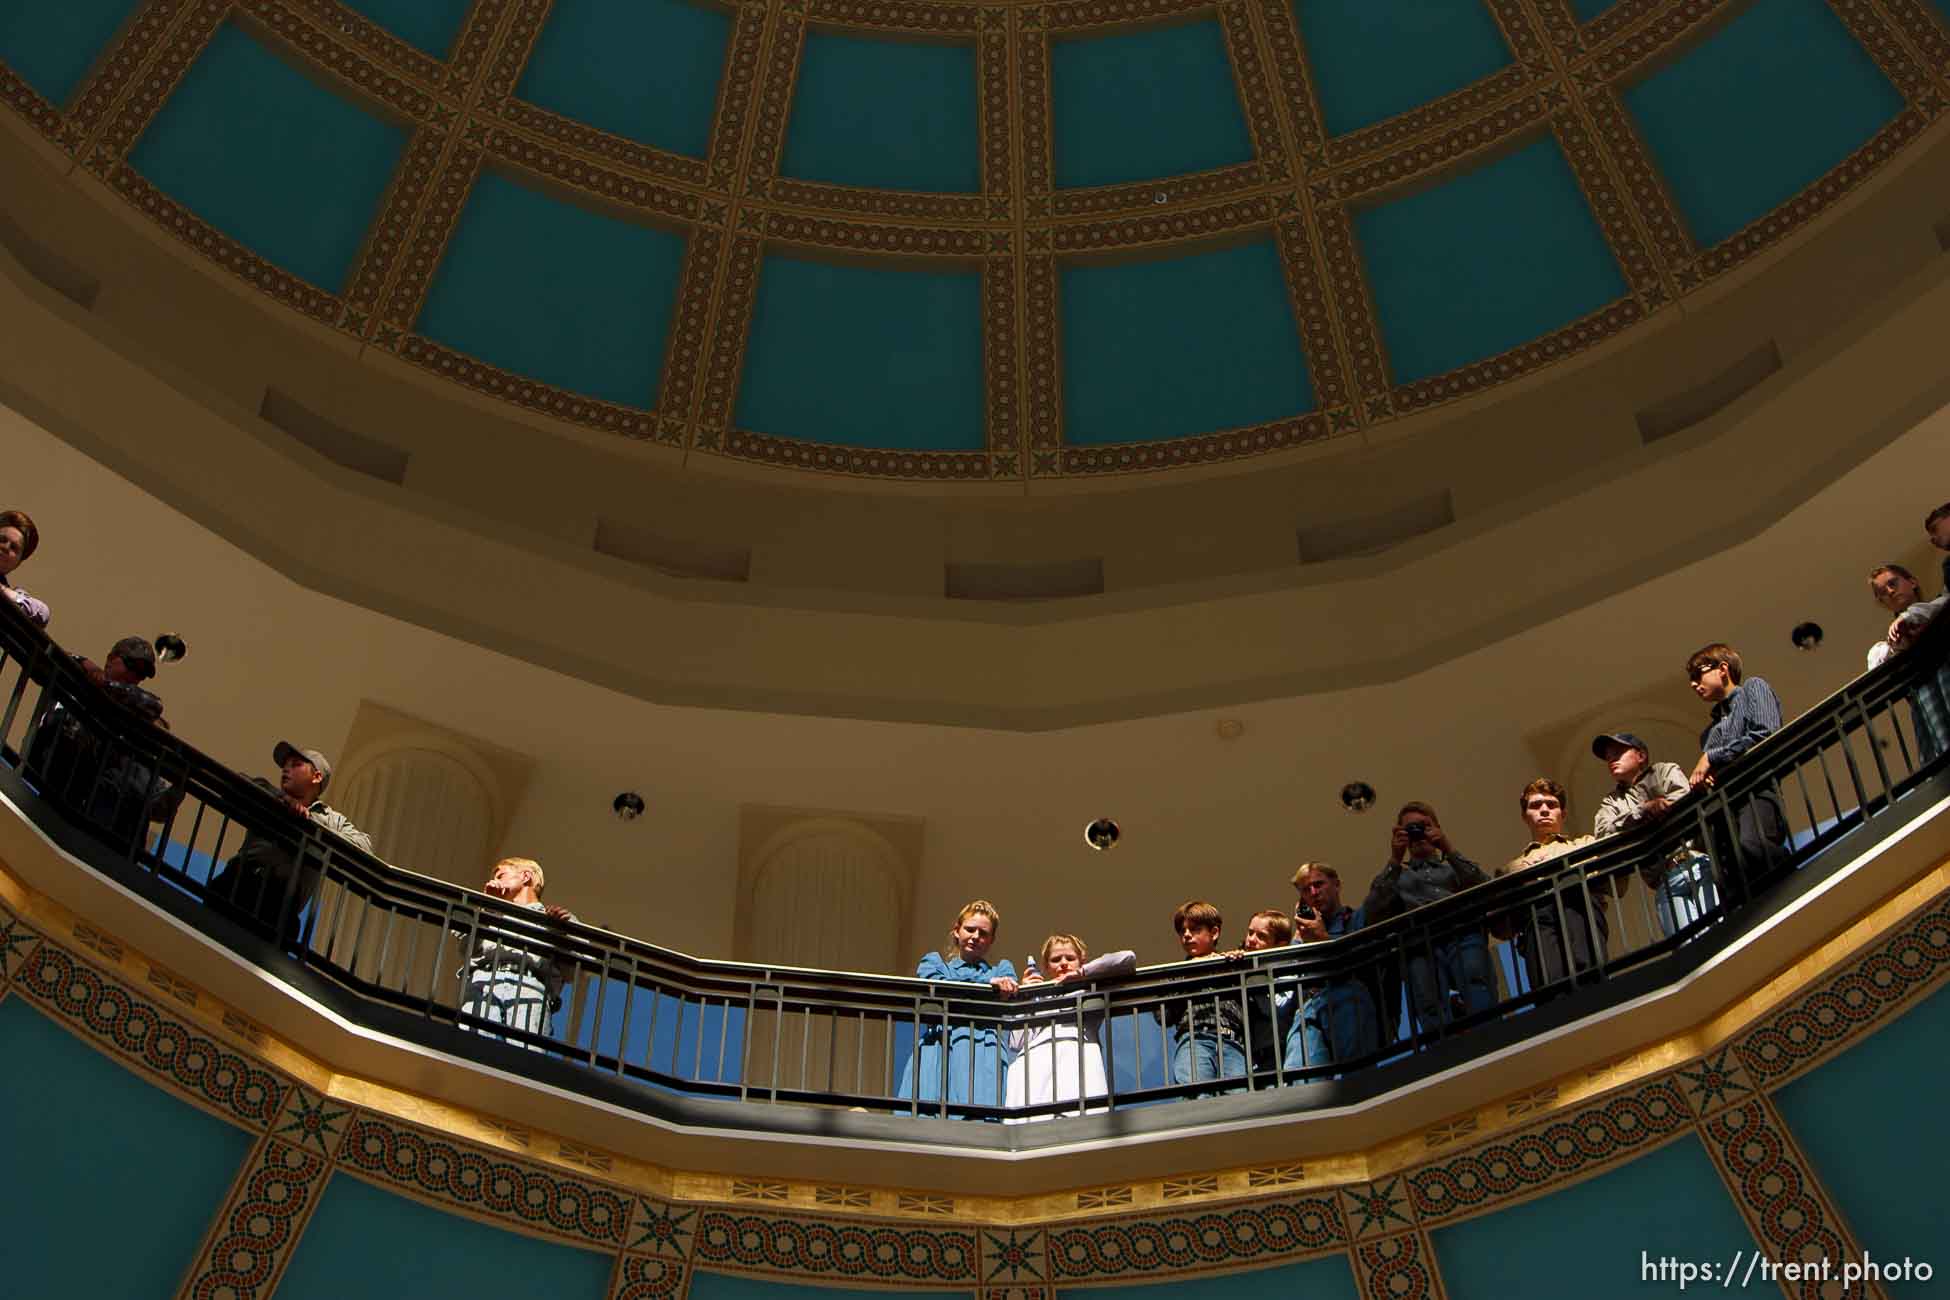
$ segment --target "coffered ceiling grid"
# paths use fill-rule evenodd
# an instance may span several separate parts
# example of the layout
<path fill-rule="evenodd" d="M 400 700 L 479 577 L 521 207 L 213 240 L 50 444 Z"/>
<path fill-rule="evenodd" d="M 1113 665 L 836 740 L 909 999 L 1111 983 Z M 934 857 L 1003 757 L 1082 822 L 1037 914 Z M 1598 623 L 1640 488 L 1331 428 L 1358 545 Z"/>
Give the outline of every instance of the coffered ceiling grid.
<path fill-rule="evenodd" d="M 834 473 L 977 482 L 1143 470 L 1285 449 L 1489 388 L 1603 340 L 1798 230 L 1941 116 L 1950 97 L 1950 32 L 1923 0 L 1825 0 L 1904 97 L 1900 115 L 1818 183 L 1712 249 L 1698 249 L 1617 90 L 1742 9 L 1741 0 L 1622 0 L 1584 24 L 1565 0 L 1483 0 L 1514 56 L 1507 67 L 1412 111 L 1329 139 L 1291 3 L 1282 0 L 1061 0 L 1057 3 L 868 3 L 864 0 L 753 0 L 735 6 L 707 158 L 690 158 L 609 134 L 516 98 L 513 92 L 551 10 L 550 0 L 476 0 L 445 61 L 432 58 L 333 0 L 146 0 L 62 110 L 0 68 L 0 96 L 54 145 L 196 251 L 309 318 L 468 386 L 567 421 L 708 454 Z M 1314 412 L 1272 424 L 1149 443 L 1089 447 L 1065 445 L 1061 409 L 1060 266 L 1069 257 L 1148 255 L 1263 230 L 1273 236 L 1317 401 Z M 801 248 L 844 258 L 980 266 L 987 444 L 981 452 L 886 452 L 740 431 L 733 418 L 760 268 L 767 247 Z M 688 237 L 654 413 L 607 403 L 485 365 L 412 333 L 413 321 L 482 165 L 514 171 L 609 210 L 683 231 Z M 125 158 L 218 26 L 231 18 L 412 128 L 407 145 L 343 290 L 310 284 L 256 256 L 147 183 Z M 1631 291 L 1625 299 L 1508 352 L 1412 384 L 1393 380 L 1350 212 L 1454 171 L 1547 130 L 1565 156 Z M 781 178 L 778 167 L 807 29 L 813 25 L 971 43 L 976 54 L 981 193 L 944 195 L 850 188 Z M 1086 190 L 1056 189 L 1052 159 L 1050 40 L 1199 15 L 1218 21 L 1254 153 L 1251 161 L 1196 174 Z"/>

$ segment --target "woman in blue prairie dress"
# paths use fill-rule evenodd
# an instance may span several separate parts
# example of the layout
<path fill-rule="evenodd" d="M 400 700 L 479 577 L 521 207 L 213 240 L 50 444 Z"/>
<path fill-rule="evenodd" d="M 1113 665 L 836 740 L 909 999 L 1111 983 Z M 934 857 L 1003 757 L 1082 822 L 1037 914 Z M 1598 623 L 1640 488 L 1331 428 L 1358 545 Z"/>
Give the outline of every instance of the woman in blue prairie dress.
<path fill-rule="evenodd" d="M 972 1024 L 951 1012 L 946 1026 L 940 1016 L 920 1024 L 915 1047 L 904 1064 L 897 1096 L 939 1103 L 945 1098 L 948 1103 L 1000 1104 L 1004 1054 L 993 1024 Z M 986 959 L 999 927 L 999 913 L 987 900 L 976 900 L 963 907 L 950 934 L 950 958 L 931 951 L 917 965 L 917 977 L 932 981 L 988 984 L 1005 998 L 1014 995 L 1018 986 L 1014 967 L 1006 958 L 994 965 Z"/>

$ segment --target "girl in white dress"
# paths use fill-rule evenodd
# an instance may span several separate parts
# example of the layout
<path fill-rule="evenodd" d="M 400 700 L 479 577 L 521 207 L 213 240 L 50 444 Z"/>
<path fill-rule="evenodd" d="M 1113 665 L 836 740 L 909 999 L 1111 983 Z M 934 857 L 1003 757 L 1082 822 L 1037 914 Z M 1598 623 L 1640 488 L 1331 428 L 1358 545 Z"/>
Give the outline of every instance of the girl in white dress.
<path fill-rule="evenodd" d="M 1012 1108 L 1079 1099 L 1091 1099 L 1108 1097 L 1108 1086 L 1098 1034 L 1105 1015 L 1101 1000 L 1092 998 L 1080 1012 L 1077 1003 L 1088 995 L 1081 987 L 1060 997 L 1052 985 L 1079 985 L 1095 978 L 1131 972 L 1137 966 L 1135 953 L 1124 949 L 1089 960 L 1087 947 L 1078 936 L 1056 933 L 1045 940 L 1040 953 L 1040 967 L 1035 962 L 1021 986 L 1025 994 L 1042 986 L 1047 992 L 1032 1005 L 1038 1016 L 1029 1026 L 1010 1032 L 1009 1043 L 1015 1054 L 1005 1069 L 1005 1104 Z M 1052 1118 L 1048 1113 L 1012 1118 L 1009 1123 Z M 1083 1108 L 1104 1110 L 1102 1105 Z"/>

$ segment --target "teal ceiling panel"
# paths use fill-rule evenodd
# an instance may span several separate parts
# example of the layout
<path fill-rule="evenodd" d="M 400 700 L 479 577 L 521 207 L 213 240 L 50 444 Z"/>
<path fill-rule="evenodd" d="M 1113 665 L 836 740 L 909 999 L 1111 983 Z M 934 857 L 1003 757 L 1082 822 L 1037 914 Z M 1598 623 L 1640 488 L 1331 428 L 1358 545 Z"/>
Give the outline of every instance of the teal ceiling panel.
<path fill-rule="evenodd" d="M 186 73 L 131 152 L 130 163 L 156 187 L 250 250 L 321 288 L 335 292 L 342 289 L 406 144 L 407 130 L 330 91 L 234 25 L 225 22 Z"/>
<path fill-rule="evenodd" d="M 1065 439 L 1074 445 L 1151 441 L 1285 419 L 1313 409 L 1315 400 L 1276 248 L 1269 236 L 1243 244 L 1147 262 L 1073 265 L 1063 268 L 1061 288 Z"/>
<path fill-rule="evenodd" d="M 351 1278 L 359 1296 L 411 1297 L 415 1300 L 477 1300 L 509 1294 L 511 1279 L 521 1279 L 524 1293 L 553 1300 L 604 1300 L 615 1261 L 614 1255 L 535 1238 L 431 1207 L 339 1172 L 331 1176 L 277 1286 L 277 1300 L 345 1300 Z"/>
<path fill-rule="evenodd" d="M 1109 1286 L 1065 1287 L 1057 1289 L 1058 1300 L 1160 1300 L 1168 1294 L 1174 1300 L 1359 1300 L 1349 1256 L 1338 1251 L 1322 1258 L 1217 1276 L 1179 1274 L 1160 1281 Z"/>
<path fill-rule="evenodd" d="M 1627 285 L 1569 165 L 1548 134 L 1517 151 L 1448 178 L 1435 185 L 1357 212 L 1355 224 L 1396 382 L 1408 382 L 1451 370 L 1533 340 L 1592 312 L 1625 294 Z"/>
<path fill-rule="evenodd" d="M 980 271 L 973 269 L 931 270 L 827 263 L 774 254 L 763 261 L 735 416 L 738 427 L 774 435 L 867 448 L 933 451 L 979 451 L 986 445 Z"/>
<path fill-rule="evenodd" d="M 933 192 L 977 192 L 981 191 L 975 54 L 973 45 L 923 43 L 812 31 L 806 38 L 781 165 L 782 175 L 812 182 Z"/>
<path fill-rule="evenodd" d="M 1773 1100 L 1866 1252 L 1877 1261 L 1924 1258 L 1941 1274 L 1950 1268 L 1940 1246 L 1950 1240 L 1950 1213 L 1946 1213 L 1939 1166 L 1919 1156 L 1926 1135 L 1942 1135 L 1945 1125 L 1941 1095 L 1918 1081 L 1933 1079 L 1950 1055 L 1950 988 L 1941 988 L 1874 1033 L 1775 1091 Z M 1892 1300 L 1942 1294 L 1942 1277 L 1933 1286 L 1913 1280 L 1882 1283 Z"/>
<path fill-rule="evenodd" d="M 0 1294 L 21 1297 L 174 1295 L 252 1144 L 251 1135 L 149 1084 L 120 1063 L 85 1044 L 14 995 L 0 1004 L 0 1151 L 5 1153 L 4 1221 L 10 1241 L 0 1272 Z"/>
<path fill-rule="evenodd" d="M 1589 22 L 1616 4 L 1619 0 L 1571 0 L 1572 7 L 1580 22 Z"/>
<path fill-rule="evenodd" d="M 1642 1278 L 1642 1251 L 1656 1261 L 1663 1255 L 1691 1261 L 1725 1261 L 1756 1249 L 1753 1237 L 1699 1137 L 1689 1131 L 1683 1137 L 1593 1177 L 1535 1199 L 1430 1231 L 1445 1289 L 1455 1297 L 1495 1296 L 1499 1300 L 1560 1300 L 1569 1295 L 1621 1297 L 1655 1294 L 1672 1287 Z"/>
<path fill-rule="evenodd" d="M 1055 184 L 1060 187 L 1090 187 L 1153 179 L 1212 169 L 1251 160 L 1252 146 L 1234 83 L 1223 32 L 1215 20 L 1204 20 L 1106 35 L 1055 39 L 1051 49 Z"/>
<path fill-rule="evenodd" d="M 94 63 L 139 4 L 139 0 L 63 0 L 59 3 L 17 1 L 0 7 L 0 59 L 45 99 L 64 106 Z"/>
<path fill-rule="evenodd" d="M 491 171 L 482 173 L 455 228 L 415 328 L 424 336 L 514 373 L 625 406 L 654 408 L 686 241 L 678 234 L 591 211 Z"/>
<path fill-rule="evenodd" d="M 1329 135 L 1342 135 L 1416 108 L 1499 71 L 1514 60 L 1485 2 L 1474 0 L 1295 0 L 1295 9 L 1324 122 Z"/>
<path fill-rule="evenodd" d="M 515 93 L 522 99 L 603 130 L 673 152 L 705 157 L 732 20 L 724 12 L 681 0 L 555 0 Z"/>
<path fill-rule="evenodd" d="M 340 0 L 349 8 L 361 14 L 424 52 L 437 58 L 445 58 L 474 0 Z"/>
<path fill-rule="evenodd" d="M 1768 0 L 1748 7 L 1701 44 L 1624 91 L 1624 99 L 1700 247 L 1711 247 L 1782 204 L 1842 161 L 1902 110 L 1902 98 L 1824 0 Z"/>

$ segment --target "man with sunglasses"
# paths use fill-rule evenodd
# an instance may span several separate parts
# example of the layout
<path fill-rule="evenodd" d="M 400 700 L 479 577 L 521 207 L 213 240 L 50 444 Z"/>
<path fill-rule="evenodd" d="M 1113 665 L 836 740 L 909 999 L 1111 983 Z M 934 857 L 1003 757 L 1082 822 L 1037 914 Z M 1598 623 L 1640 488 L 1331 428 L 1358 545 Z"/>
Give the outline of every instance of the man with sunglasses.
<path fill-rule="evenodd" d="M 1739 652 L 1724 643 L 1710 643 L 1694 653 L 1687 662 L 1688 681 L 1698 698 L 1712 706 L 1711 719 L 1701 738 L 1702 752 L 1689 777 L 1689 788 L 1695 792 L 1715 787 L 1727 768 L 1782 726 L 1782 709 L 1777 695 L 1763 678 L 1746 676 Z M 1786 862 L 1787 822 L 1777 789 L 1771 784 L 1734 803 L 1734 842 L 1744 872 L 1764 877 Z M 1733 859 L 1722 818 L 1708 819 L 1718 867 L 1723 879 Z"/>

